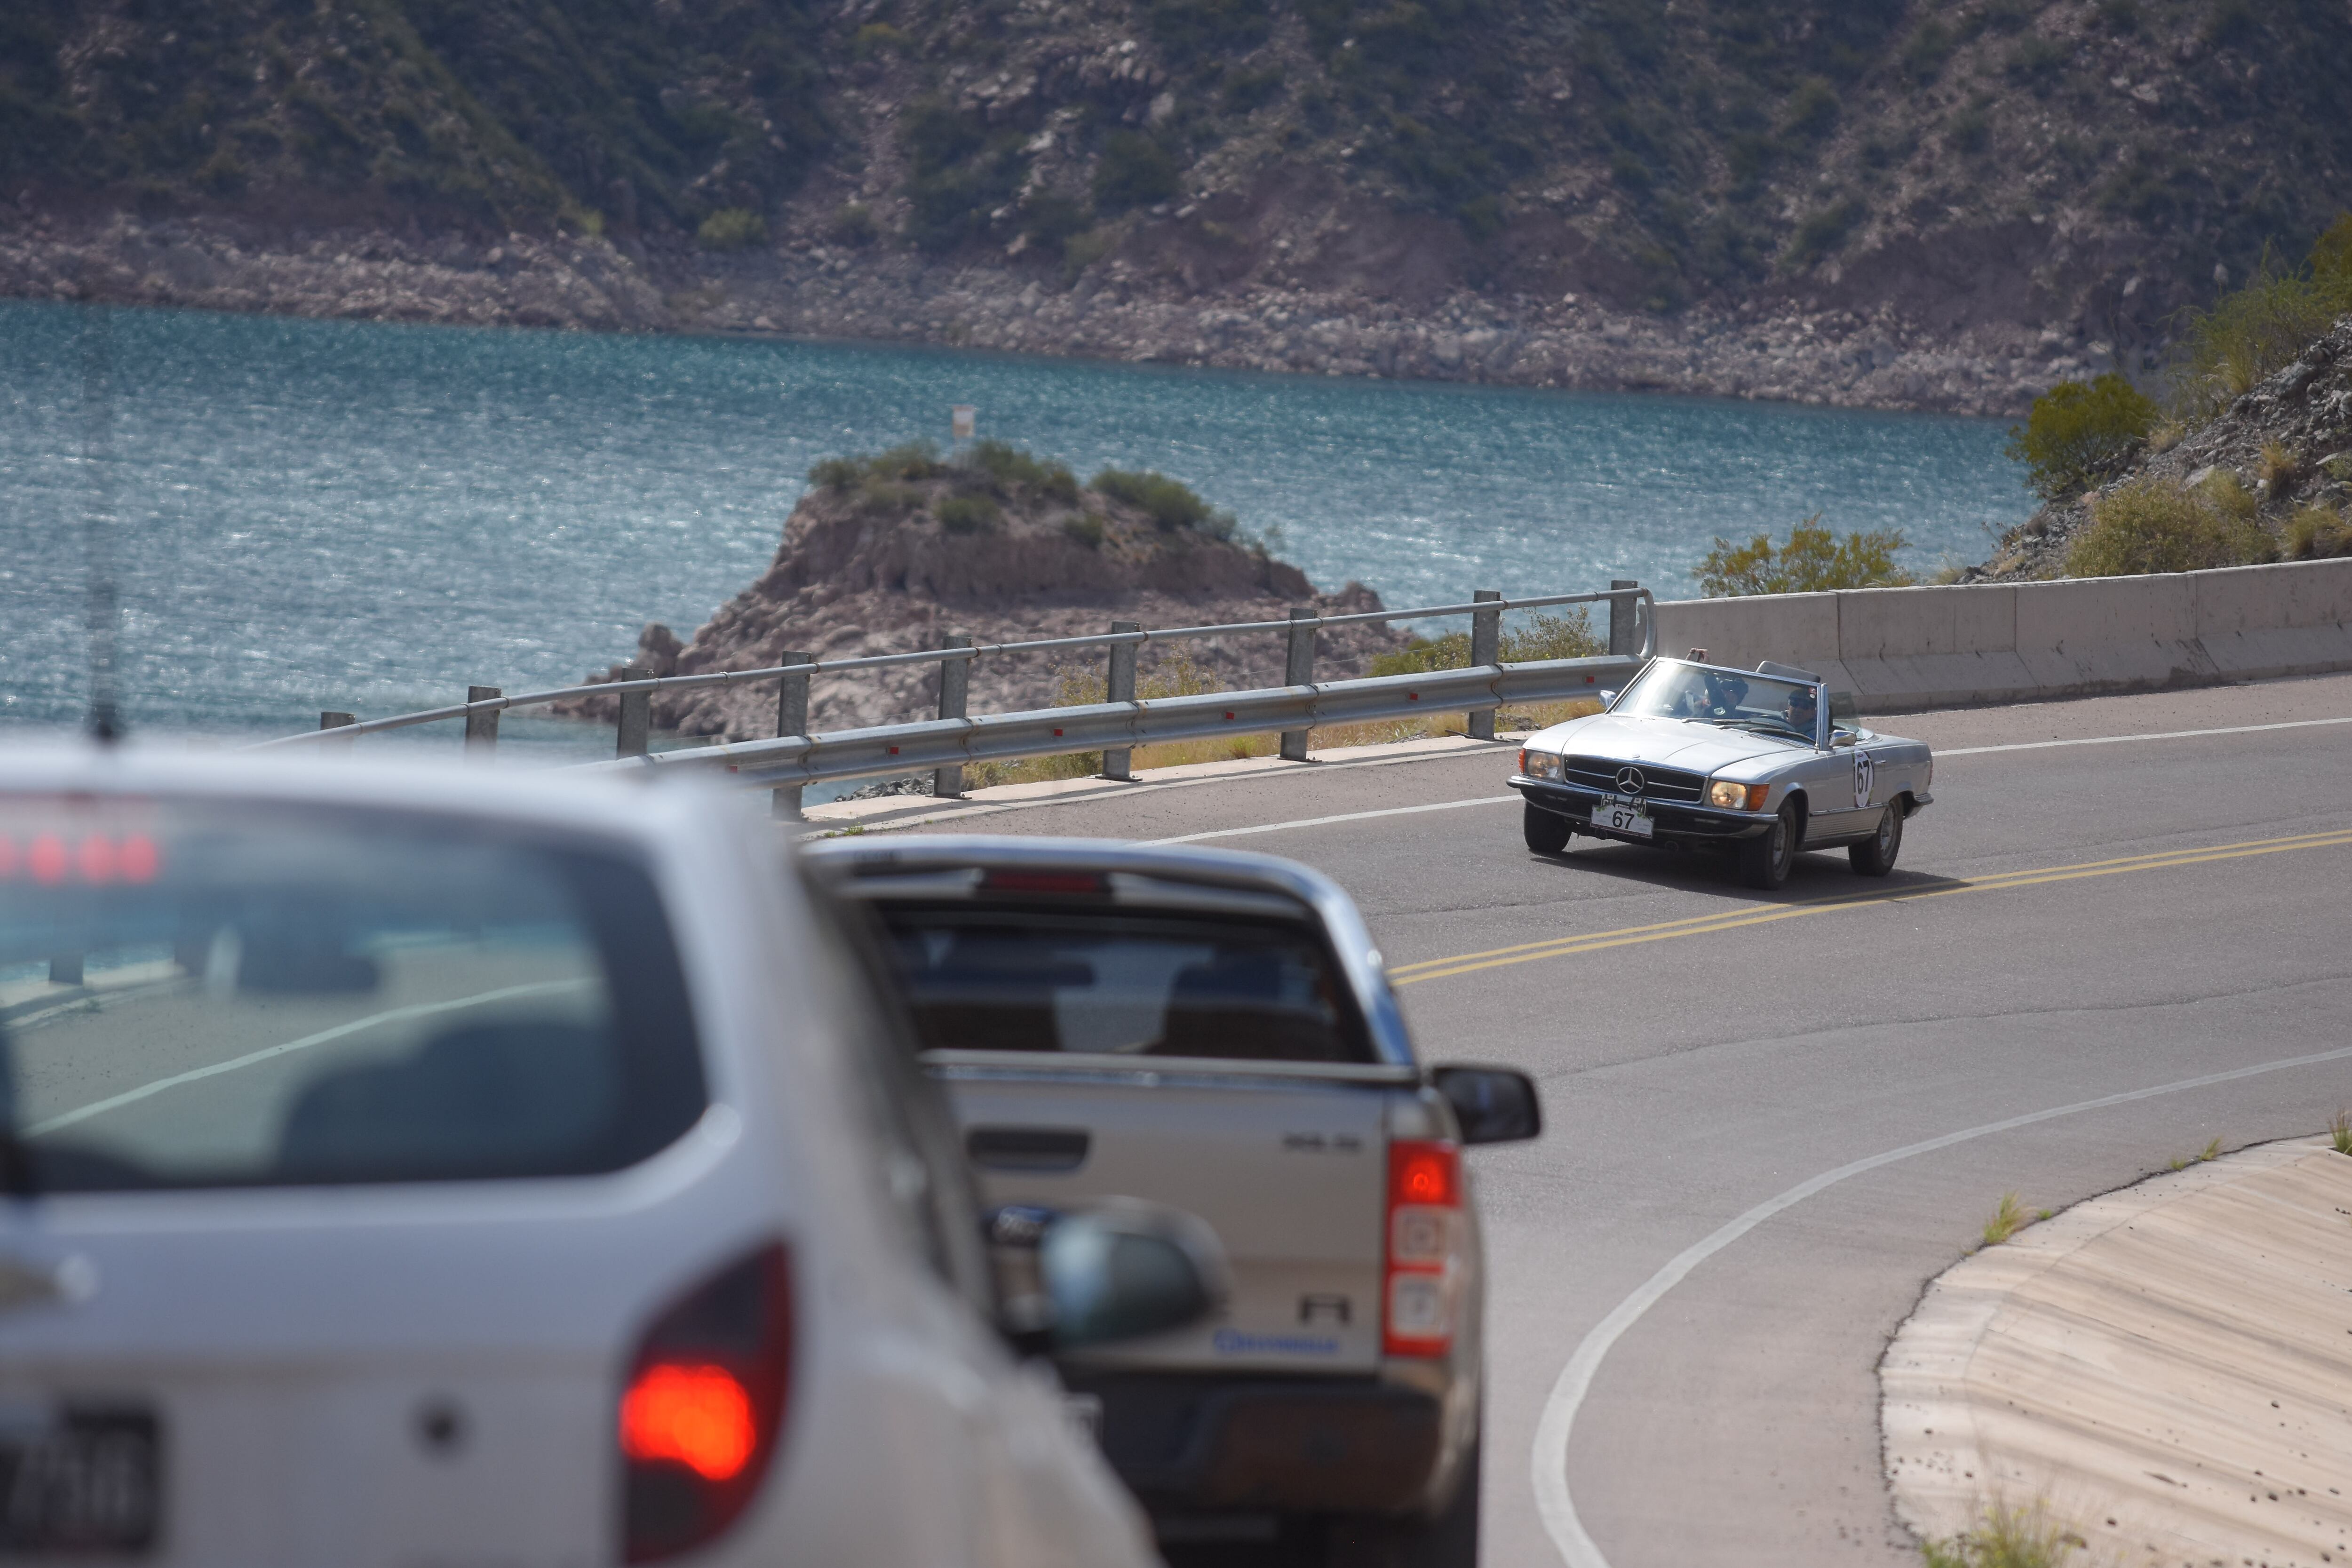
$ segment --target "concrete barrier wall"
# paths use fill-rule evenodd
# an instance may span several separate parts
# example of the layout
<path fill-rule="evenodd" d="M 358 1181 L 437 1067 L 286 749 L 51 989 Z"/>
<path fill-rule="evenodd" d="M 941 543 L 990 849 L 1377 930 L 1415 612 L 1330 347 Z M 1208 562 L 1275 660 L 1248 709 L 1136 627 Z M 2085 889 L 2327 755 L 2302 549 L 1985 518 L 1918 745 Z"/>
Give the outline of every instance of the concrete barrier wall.
<path fill-rule="evenodd" d="M 1714 662 L 1748 666 L 1768 658 L 1817 670 L 1835 687 L 1854 691 L 1863 711 L 1885 711 L 2147 689 L 2352 669 L 2352 558 L 2172 574 L 2023 584 L 1883 589 L 1661 603 L 1658 651 L 1678 656 L 1701 647 Z"/>

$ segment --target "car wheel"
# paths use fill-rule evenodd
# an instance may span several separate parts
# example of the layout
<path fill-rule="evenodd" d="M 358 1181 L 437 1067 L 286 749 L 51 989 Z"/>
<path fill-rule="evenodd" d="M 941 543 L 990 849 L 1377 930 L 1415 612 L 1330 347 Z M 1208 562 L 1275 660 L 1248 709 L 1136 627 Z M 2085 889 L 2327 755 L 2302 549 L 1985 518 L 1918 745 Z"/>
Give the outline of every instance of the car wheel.
<path fill-rule="evenodd" d="M 1800 829 L 1794 802 L 1783 805 L 1771 827 L 1763 834 L 1739 842 L 1739 870 L 1742 880 L 1748 886 L 1764 890 L 1776 889 L 1786 881 L 1792 865 Z"/>
<path fill-rule="evenodd" d="M 1572 834 L 1567 819 L 1528 802 L 1523 808 L 1523 835 L 1528 849 L 1538 854 L 1558 855 L 1565 850 Z"/>
<path fill-rule="evenodd" d="M 1466 1456 L 1454 1498 L 1444 1512 L 1433 1520 L 1345 1518 L 1334 1521 L 1325 1559 L 1326 1568 L 1475 1568 L 1478 1559 L 1480 1474 L 1479 1449 L 1474 1446 Z"/>
<path fill-rule="evenodd" d="M 1884 877 L 1893 869 L 1902 844 L 1904 816 L 1897 805 L 1890 803 L 1885 809 L 1876 829 L 1871 839 L 1849 847 L 1848 854 L 1853 869 L 1861 876 Z"/>

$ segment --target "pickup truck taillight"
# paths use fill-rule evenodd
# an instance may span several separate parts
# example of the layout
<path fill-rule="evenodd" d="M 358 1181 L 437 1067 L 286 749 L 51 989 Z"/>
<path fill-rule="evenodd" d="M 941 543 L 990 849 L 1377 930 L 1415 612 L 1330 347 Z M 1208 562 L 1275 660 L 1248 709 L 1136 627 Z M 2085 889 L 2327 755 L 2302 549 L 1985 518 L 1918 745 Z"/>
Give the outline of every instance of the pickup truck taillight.
<path fill-rule="evenodd" d="M 787 1252 L 781 1243 L 762 1247 L 701 1283 L 667 1309 L 642 1337 L 618 1409 L 617 1436 L 623 1460 L 625 1560 L 631 1563 L 657 1562 L 707 1543 L 731 1527 L 755 1496 L 775 1456 L 787 1406 L 793 1339 L 790 1268 Z"/>
<path fill-rule="evenodd" d="M 1444 1356 L 1450 1348 L 1462 1273 L 1466 1230 L 1458 1147 L 1451 1142 L 1399 1140 L 1390 1145 L 1386 1247 L 1383 1288 L 1383 1350 L 1385 1354 L 1423 1357 Z"/>

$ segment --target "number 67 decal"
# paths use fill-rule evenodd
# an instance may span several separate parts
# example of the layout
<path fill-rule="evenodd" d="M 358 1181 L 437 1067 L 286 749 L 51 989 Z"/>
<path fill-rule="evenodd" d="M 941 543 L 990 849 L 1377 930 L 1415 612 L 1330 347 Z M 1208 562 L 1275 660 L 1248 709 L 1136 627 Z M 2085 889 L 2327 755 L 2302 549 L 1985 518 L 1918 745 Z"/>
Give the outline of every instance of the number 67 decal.
<path fill-rule="evenodd" d="M 1853 753 L 1853 774 L 1855 805 L 1857 808 L 1866 807 L 1871 802 L 1874 780 L 1874 764 L 1870 754 L 1857 748 Z"/>

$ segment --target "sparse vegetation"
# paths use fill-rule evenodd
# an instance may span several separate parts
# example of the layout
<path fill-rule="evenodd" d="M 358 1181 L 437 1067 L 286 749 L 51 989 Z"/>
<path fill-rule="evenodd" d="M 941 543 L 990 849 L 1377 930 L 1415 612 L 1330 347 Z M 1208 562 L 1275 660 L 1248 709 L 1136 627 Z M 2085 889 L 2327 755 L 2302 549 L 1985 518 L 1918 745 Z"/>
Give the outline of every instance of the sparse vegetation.
<path fill-rule="evenodd" d="M 2090 523 L 2074 542 L 2066 559 L 2066 574 L 2081 577 L 2168 573 L 2256 563 L 2272 558 L 2272 541 L 2255 519 L 2256 502 L 2235 476 L 2221 469 L 2193 489 L 2154 475 L 2127 481 L 2093 501 Z"/>
<path fill-rule="evenodd" d="M 1177 194 L 1179 169 L 1173 157 L 1157 142 L 1140 132 L 1115 131 L 1105 138 L 1093 183 L 1093 195 L 1097 206 L 1108 214 L 1163 201 Z"/>
<path fill-rule="evenodd" d="M 949 534 L 968 535 L 994 530 L 1002 522 L 1002 510 L 994 500 L 984 495 L 971 494 L 954 494 L 942 499 L 935 505 L 934 511 L 943 531 Z"/>
<path fill-rule="evenodd" d="M 2020 1203 L 2019 1194 L 2012 1191 L 2002 1194 L 1992 1215 L 1986 1220 L 1981 1230 L 1981 1244 L 1986 1247 L 2000 1246 L 2031 1221 Z"/>
<path fill-rule="evenodd" d="M 716 210 L 703 220 L 697 230 L 697 242 L 706 249 L 723 252 L 746 249 L 764 242 L 767 235 L 766 222 L 759 213 L 737 207 Z"/>
<path fill-rule="evenodd" d="M 1926 1568 L 2063 1568 L 2075 1552 L 2088 1550 L 2084 1537 L 2052 1515 L 2046 1505 L 2039 1500 L 2019 1509 L 1996 1501 L 1985 1506 L 1977 1527 L 1949 1541 L 1927 1542 L 1921 1549 Z"/>
<path fill-rule="evenodd" d="M 1605 639 L 1594 634 L 1588 611 L 1577 605 L 1560 613 L 1531 612 L 1522 626 L 1505 626 L 1498 639 L 1498 659 L 1505 664 L 1549 659 L 1595 657 L 1606 651 Z M 1404 650 L 1375 656 L 1370 672 L 1375 676 L 1412 674 L 1466 667 L 1470 660 L 1470 636 L 1466 630 L 1456 630 L 1433 638 L 1415 637 Z"/>
<path fill-rule="evenodd" d="M 836 209 L 829 226 L 830 236 L 836 243 L 861 247 L 871 244 L 880 237 L 879 226 L 869 207 L 861 203 L 848 203 Z"/>
<path fill-rule="evenodd" d="M 2332 1146 L 2338 1154 L 2352 1155 L 2352 1110 L 2339 1110 L 2329 1121 L 2328 1127 Z"/>
<path fill-rule="evenodd" d="M 2191 423 L 2208 419 L 2293 361 L 2339 316 L 2352 310 L 2352 213 L 2343 213 L 2319 237 L 2300 268 L 2276 266 L 2268 253 L 2247 286 L 2223 296 L 2209 310 L 2189 311 L 2181 322 L 2181 345 L 2172 371 L 2171 395 L 2176 411 Z"/>
<path fill-rule="evenodd" d="M 1238 527 L 1232 514 L 1214 509 L 1181 482 L 1153 471 L 1105 468 L 1089 480 L 1090 489 L 1143 510 L 1162 531 L 1194 531 L 1223 540 L 1234 538 Z"/>
<path fill-rule="evenodd" d="M 2157 405 L 2120 375 L 2108 372 L 2090 383 L 2063 382 L 2034 400 L 2026 424 L 2011 427 L 2005 453 L 2027 467 L 2029 486 L 2047 500 L 2074 493 L 2118 471 L 2141 448 L 2158 417 Z"/>
<path fill-rule="evenodd" d="M 1916 580 L 1894 559 L 1909 543 L 1900 530 L 1858 531 L 1841 538 L 1815 514 L 1794 525 L 1787 542 L 1776 547 L 1769 534 L 1757 534 L 1747 544 L 1736 544 L 1718 536 L 1696 573 L 1704 596 L 1713 597 L 1910 585 Z"/>

